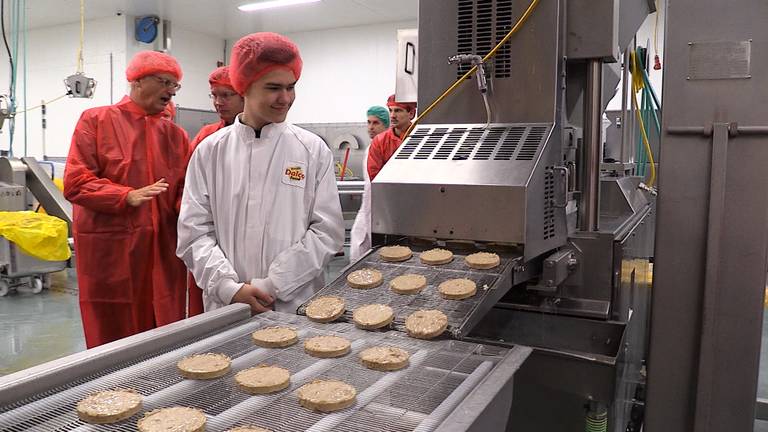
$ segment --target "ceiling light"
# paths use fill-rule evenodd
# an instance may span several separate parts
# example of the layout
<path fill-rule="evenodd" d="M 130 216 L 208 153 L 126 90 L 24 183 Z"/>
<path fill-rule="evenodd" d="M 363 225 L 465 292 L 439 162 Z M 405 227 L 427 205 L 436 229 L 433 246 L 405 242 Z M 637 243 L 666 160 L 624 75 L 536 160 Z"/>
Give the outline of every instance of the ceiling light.
<path fill-rule="evenodd" d="M 322 0 L 269 0 L 267 1 L 255 2 L 242 5 L 237 7 L 241 11 L 248 12 L 267 9 L 275 8 L 279 7 L 296 5 L 301 4 L 318 2 Z"/>

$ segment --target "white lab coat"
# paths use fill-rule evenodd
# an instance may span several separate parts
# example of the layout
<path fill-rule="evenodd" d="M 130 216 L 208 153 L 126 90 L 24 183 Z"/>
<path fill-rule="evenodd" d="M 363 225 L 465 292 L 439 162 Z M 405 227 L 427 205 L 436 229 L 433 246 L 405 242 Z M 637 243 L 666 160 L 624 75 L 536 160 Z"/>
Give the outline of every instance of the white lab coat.
<path fill-rule="evenodd" d="M 323 269 L 333 255 L 343 248 L 344 226 L 335 178 L 332 153 L 318 136 L 288 123 L 269 124 L 262 129 L 259 139 L 252 128 L 241 123 L 238 116 L 232 126 L 224 128 L 203 140 L 192 155 L 187 172 L 178 225 L 178 241 L 177 254 L 185 263 L 202 289 L 205 311 L 228 305 L 236 292 L 247 282 L 270 293 L 276 299 L 275 310 L 294 313 L 297 307 L 324 285 Z"/>
<path fill-rule="evenodd" d="M 371 184 L 367 169 L 367 162 L 370 145 L 366 150 L 363 162 L 364 187 L 360 209 L 356 215 L 350 234 L 350 262 L 355 262 L 360 258 L 372 247 L 371 232 Z"/>

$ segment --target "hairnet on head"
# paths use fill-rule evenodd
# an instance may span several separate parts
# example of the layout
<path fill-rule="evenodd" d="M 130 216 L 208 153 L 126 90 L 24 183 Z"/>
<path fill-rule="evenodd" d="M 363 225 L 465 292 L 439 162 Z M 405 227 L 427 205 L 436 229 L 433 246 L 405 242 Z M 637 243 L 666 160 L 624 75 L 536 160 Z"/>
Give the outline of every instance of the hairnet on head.
<path fill-rule="evenodd" d="M 250 85 L 265 74 L 277 68 L 285 68 L 292 71 L 296 80 L 300 77 L 303 63 L 296 45 L 289 39 L 279 34 L 268 32 L 261 32 L 248 35 L 237 41 L 232 48 L 229 69 L 230 77 L 234 90 L 243 95 Z"/>
<path fill-rule="evenodd" d="M 216 86 L 221 86 L 229 88 L 234 90 L 230 77 L 229 72 L 229 66 L 222 66 L 214 70 L 209 76 L 209 84 L 211 87 Z"/>
<path fill-rule="evenodd" d="M 409 112 L 415 111 L 418 105 L 414 102 L 396 102 L 394 94 L 388 97 L 387 103 L 387 107 L 399 107 Z"/>
<path fill-rule="evenodd" d="M 182 77 L 182 71 L 180 66 L 175 58 L 167 54 L 155 51 L 141 51 L 133 56 L 126 69 L 126 77 L 129 82 L 135 81 L 148 75 L 166 73 L 175 77 L 178 82 Z"/>
<path fill-rule="evenodd" d="M 380 119 L 385 126 L 389 128 L 390 122 L 389 112 L 387 108 L 380 106 L 371 106 L 367 112 L 367 116 L 375 116 Z"/>

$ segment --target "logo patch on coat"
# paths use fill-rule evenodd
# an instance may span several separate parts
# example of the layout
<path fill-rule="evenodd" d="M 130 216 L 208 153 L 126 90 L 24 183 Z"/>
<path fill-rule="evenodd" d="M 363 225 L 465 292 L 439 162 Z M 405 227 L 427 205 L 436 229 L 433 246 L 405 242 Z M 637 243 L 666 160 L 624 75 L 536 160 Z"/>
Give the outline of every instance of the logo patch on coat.
<path fill-rule="evenodd" d="M 285 165 L 283 172 L 282 179 L 282 183 L 303 188 L 305 187 L 306 179 L 306 164 L 299 162 L 294 162 L 289 161 Z"/>

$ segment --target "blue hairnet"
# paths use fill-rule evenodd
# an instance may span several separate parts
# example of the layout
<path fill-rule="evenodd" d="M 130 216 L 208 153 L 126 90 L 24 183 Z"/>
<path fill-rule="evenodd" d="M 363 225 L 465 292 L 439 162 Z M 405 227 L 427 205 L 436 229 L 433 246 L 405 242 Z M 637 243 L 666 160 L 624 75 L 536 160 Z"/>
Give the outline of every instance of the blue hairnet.
<path fill-rule="evenodd" d="M 371 106 L 367 112 L 367 117 L 372 115 L 378 117 L 386 127 L 389 127 L 390 121 L 389 111 L 387 108 L 380 106 Z"/>

